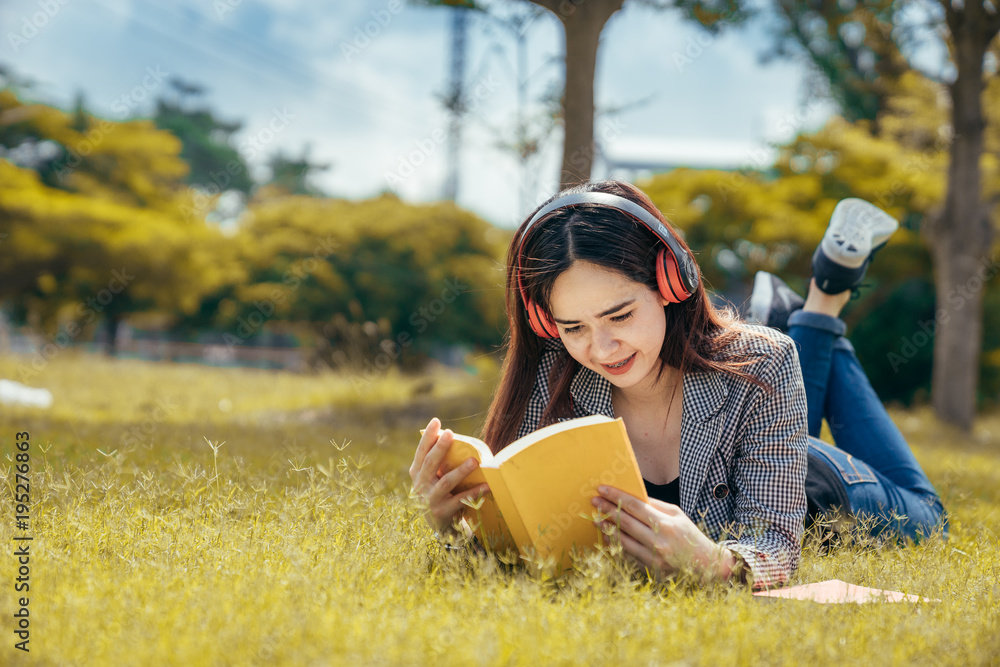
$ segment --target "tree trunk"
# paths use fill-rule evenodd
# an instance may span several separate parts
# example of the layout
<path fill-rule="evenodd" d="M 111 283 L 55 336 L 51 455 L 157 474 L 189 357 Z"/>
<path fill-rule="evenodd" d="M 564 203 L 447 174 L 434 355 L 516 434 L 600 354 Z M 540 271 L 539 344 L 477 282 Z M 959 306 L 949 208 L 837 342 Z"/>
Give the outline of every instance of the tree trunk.
<path fill-rule="evenodd" d="M 564 123 L 564 148 L 559 187 L 565 188 L 590 179 L 595 154 L 594 133 L 594 118 L 595 112 L 594 89 L 597 56 L 600 34 L 608 19 L 621 8 L 623 0 L 534 0 L 534 2 L 555 14 L 563 24 L 565 36 L 565 87 L 562 106 Z"/>
<path fill-rule="evenodd" d="M 951 85 L 953 136 L 950 152 L 947 191 L 943 211 L 928 224 L 927 232 L 934 261 L 937 303 L 932 380 L 932 401 L 937 418 L 970 431 L 974 422 L 982 336 L 983 267 L 989 267 L 989 253 L 993 236 L 987 208 L 981 201 L 980 159 L 982 154 L 984 124 L 981 99 L 983 88 L 983 57 L 991 36 L 979 20 L 976 2 L 970 2 L 966 10 L 951 10 L 948 21 L 954 44 L 953 56 L 957 69 L 956 81 Z"/>
<path fill-rule="evenodd" d="M 122 317 L 110 309 L 105 314 L 103 325 L 105 327 L 106 339 L 104 353 L 108 356 L 113 357 L 117 356 L 117 332 L 119 323 Z"/>

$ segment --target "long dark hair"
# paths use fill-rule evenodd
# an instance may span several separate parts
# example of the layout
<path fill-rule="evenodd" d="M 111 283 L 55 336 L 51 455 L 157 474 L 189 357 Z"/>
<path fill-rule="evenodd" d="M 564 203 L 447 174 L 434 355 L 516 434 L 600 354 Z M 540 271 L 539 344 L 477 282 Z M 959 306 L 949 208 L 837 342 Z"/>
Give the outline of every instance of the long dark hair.
<path fill-rule="evenodd" d="M 659 243 L 652 231 L 618 210 L 594 204 L 559 210 L 535 225 L 521 251 L 521 281 L 528 298 L 550 314 L 550 296 L 555 279 L 576 261 L 584 261 L 618 272 L 657 291 L 655 261 Z M 733 309 L 718 309 L 712 304 L 701 283 L 686 301 L 665 306 L 666 330 L 661 350 L 658 380 L 668 365 L 685 372 L 718 371 L 729 373 L 770 390 L 766 383 L 740 369 L 755 359 L 726 350 L 740 335 L 742 327 Z M 525 219 L 511 243 L 507 256 L 506 309 L 509 325 L 504 344 L 505 353 L 500 382 L 487 414 L 482 437 L 496 453 L 514 441 L 526 411 L 546 341 L 532 332 L 516 279 L 518 241 L 533 213 Z M 542 416 L 539 427 L 573 415 L 569 387 L 580 365 L 563 349 L 548 378 L 551 399 Z M 536 211 L 558 197 L 579 192 L 601 192 L 621 196 L 641 206 L 668 227 L 685 250 L 689 249 L 646 195 L 631 184 L 615 181 L 598 181 L 567 189 L 542 204 Z"/>

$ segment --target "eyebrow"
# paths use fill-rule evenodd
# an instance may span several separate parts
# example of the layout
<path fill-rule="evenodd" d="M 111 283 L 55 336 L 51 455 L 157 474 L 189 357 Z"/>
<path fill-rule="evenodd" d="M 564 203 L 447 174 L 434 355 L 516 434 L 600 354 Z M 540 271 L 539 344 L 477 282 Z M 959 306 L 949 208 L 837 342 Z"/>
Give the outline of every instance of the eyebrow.
<path fill-rule="evenodd" d="M 607 309 L 596 316 L 599 318 L 612 314 L 634 303 L 636 299 L 632 299 Z M 553 318 L 556 323 L 567 325 L 578 324 L 579 321 L 562 320 Z"/>

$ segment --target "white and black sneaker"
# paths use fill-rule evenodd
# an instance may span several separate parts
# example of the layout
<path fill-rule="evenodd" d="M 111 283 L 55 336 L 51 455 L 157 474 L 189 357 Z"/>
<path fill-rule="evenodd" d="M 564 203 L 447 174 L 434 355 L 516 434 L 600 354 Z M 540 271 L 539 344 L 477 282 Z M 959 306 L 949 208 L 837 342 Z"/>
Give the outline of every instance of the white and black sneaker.
<path fill-rule="evenodd" d="M 805 300 L 775 275 L 759 270 L 755 276 L 753 290 L 751 295 L 747 319 L 751 323 L 761 324 L 787 332 L 788 328 L 788 319 L 793 312 L 803 307 Z"/>
<path fill-rule="evenodd" d="M 898 229 L 898 221 L 872 204 L 858 198 L 848 198 L 839 202 L 835 208 L 823 239 L 817 247 L 812 258 L 813 277 L 819 289 L 828 294 L 836 294 L 857 288 L 863 279 L 873 254 L 887 243 L 887 239 Z"/>

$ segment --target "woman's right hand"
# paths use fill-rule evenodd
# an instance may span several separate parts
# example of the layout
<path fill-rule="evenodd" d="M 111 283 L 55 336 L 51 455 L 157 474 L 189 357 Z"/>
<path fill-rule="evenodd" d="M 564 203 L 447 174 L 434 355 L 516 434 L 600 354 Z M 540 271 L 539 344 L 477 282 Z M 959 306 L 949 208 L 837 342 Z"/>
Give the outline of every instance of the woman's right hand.
<path fill-rule="evenodd" d="M 428 508 L 427 519 L 433 529 L 439 532 L 452 532 L 453 520 L 463 507 L 462 499 L 475 499 L 489 490 L 487 484 L 481 484 L 456 494 L 452 493 L 456 486 L 477 467 L 478 461 L 471 457 L 450 472 L 439 476 L 438 472 L 453 441 L 453 433 L 450 429 L 440 430 L 441 422 L 435 417 L 430 420 L 418 444 L 409 472 L 413 485 L 413 491 L 422 498 Z"/>

